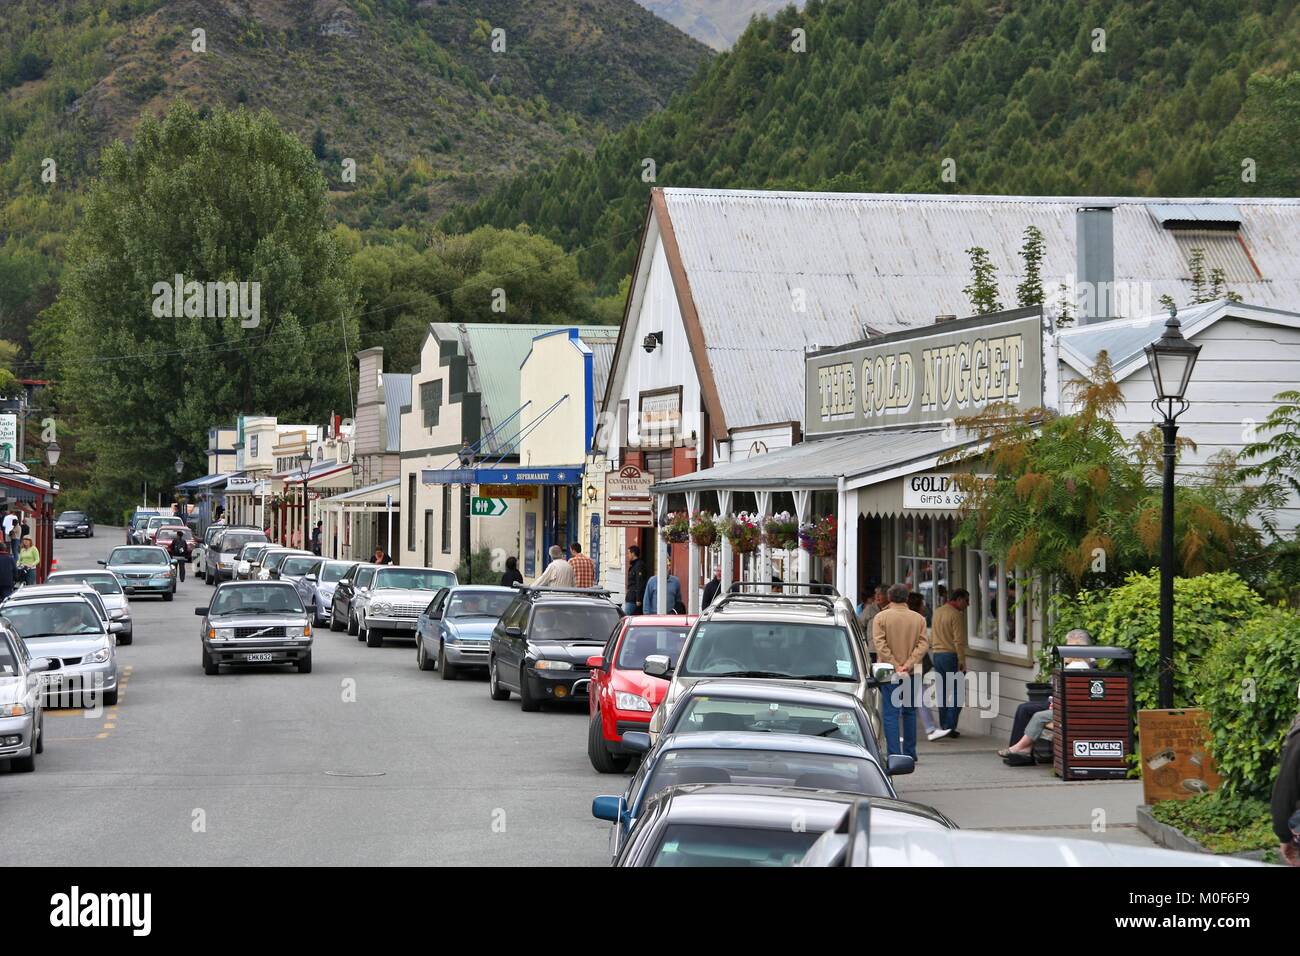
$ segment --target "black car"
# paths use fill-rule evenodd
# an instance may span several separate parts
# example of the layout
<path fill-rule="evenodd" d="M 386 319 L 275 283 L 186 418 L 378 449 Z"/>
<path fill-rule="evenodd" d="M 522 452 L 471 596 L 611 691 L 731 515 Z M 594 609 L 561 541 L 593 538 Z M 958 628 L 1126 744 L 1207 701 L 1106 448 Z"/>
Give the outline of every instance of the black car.
<path fill-rule="evenodd" d="M 593 589 L 523 587 L 494 627 L 489 644 L 489 692 L 492 700 L 507 701 L 512 690 L 519 694 L 522 711 L 537 711 L 544 700 L 586 700 L 590 683 L 588 657 L 600 654 L 623 614 L 610 599 L 608 591 Z"/>
<path fill-rule="evenodd" d="M 73 536 L 86 537 L 94 537 L 94 522 L 85 512 L 75 511 L 65 511 L 58 515 L 54 523 L 54 533 L 56 538 Z"/>
<path fill-rule="evenodd" d="M 346 629 L 347 633 L 359 637 L 359 622 L 353 613 L 352 600 L 358 591 L 370 587 L 379 566 L 371 564 L 357 564 L 348 571 L 336 585 L 331 603 L 330 622 L 330 629 L 334 631 Z"/>

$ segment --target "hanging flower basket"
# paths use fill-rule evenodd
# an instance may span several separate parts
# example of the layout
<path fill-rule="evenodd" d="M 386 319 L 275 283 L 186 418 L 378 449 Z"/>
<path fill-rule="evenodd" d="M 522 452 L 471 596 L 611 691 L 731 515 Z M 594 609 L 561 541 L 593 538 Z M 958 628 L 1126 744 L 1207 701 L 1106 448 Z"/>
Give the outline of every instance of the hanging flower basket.
<path fill-rule="evenodd" d="M 747 513 L 743 513 L 733 516 L 725 517 L 719 520 L 719 528 L 730 542 L 734 551 L 739 554 L 746 554 L 751 553 L 757 549 L 761 540 L 762 532 L 756 519 Z"/>
<path fill-rule="evenodd" d="M 676 544 L 685 543 L 690 540 L 690 521 L 688 513 L 684 510 L 670 513 L 667 517 L 667 522 L 660 528 L 660 534 L 664 541 L 670 544 Z"/>
<path fill-rule="evenodd" d="M 790 550 L 798 547 L 799 527 L 797 520 L 786 511 L 775 515 L 768 516 L 764 524 L 764 532 L 767 543 L 770 548 L 778 550 Z"/>
<path fill-rule="evenodd" d="M 832 557 L 836 555 L 837 547 L 837 527 L 833 516 L 829 515 L 815 521 L 806 522 L 798 527 L 798 538 L 800 547 L 820 557 Z"/>
<path fill-rule="evenodd" d="M 719 534 L 716 515 L 707 511 L 697 511 L 691 518 L 689 528 L 690 539 L 693 544 L 703 547 L 710 547 L 717 542 Z"/>

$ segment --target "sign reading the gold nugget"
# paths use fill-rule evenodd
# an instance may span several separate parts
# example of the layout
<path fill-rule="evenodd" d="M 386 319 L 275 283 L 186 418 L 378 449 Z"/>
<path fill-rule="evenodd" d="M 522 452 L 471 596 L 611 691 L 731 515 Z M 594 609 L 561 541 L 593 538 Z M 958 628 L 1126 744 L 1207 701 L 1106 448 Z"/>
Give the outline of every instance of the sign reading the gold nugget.
<path fill-rule="evenodd" d="M 806 360 L 806 433 L 823 434 L 892 426 L 934 423 L 972 413 L 991 403 L 1004 402 L 1023 409 L 1042 404 L 1042 321 L 1040 311 L 1032 309 L 962 320 L 883 336 L 864 344 L 813 353 Z"/>

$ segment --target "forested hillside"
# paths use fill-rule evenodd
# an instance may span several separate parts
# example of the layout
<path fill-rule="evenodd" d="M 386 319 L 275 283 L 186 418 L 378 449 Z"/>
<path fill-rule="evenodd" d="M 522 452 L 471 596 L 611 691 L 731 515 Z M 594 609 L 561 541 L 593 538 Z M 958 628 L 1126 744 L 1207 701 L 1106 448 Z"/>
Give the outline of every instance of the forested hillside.
<path fill-rule="evenodd" d="M 1300 180 L 1300 12 L 1291 0 L 1147 0 L 1139 3 L 958 0 L 811 0 L 802 13 L 789 9 L 756 23 L 665 109 L 610 137 L 591 156 L 573 150 L 559 162 L 544 163 L 444 222 L 451 229 L 524 223 L 578 253 L 581 272 L 609 291 L 629 272 L 650 186 L 813 188 L 838 190 L 1035 194 L 1296 195 Z"/>

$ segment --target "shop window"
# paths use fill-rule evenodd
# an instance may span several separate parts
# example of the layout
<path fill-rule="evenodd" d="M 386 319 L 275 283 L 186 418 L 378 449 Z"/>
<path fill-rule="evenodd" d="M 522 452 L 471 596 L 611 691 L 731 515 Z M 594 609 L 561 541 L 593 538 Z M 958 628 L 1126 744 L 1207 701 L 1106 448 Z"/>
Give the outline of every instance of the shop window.
<path fill-rule="evenodd" d="M 443 400 L 443 379 L 438 379 L 420 384 L 420 400 L 424 427 L 431 428 L 439 425 L 440 411 Z"/>
<path fill-rule="evenodd" d="M 968 638 L 972 646 L 1021 657 L 1027 655 L 1033 599 L 1031 582 L 1022 569 L 1008 569 L 992 552 L 971 547 L 967 552 L 967 577 L 971 599 L 968 611 Z"/>
<path fill-rule="evenodd" d="M 433 527 L 433 513 L 432 509 L 426 509 L 424 513 L 424 556 L 423 565 L 426 567 L 432 567 Z"/>
<path fill-rule="evenodd" d="M 951 519 L 905 516 L 895 518 L 895 539 L 897 543 L 896 582 L 905 584 L 910 590 L 921 594 L 930 611 L 946 602 L 949 588 L 949 554 L 952 532 Z"/>
<path fill-rule="evenodd" d="M 666 480 L 672 477 L 672 449 L 667 449 L 655 451 L 648 451 L 644 453 L 645 462 L 643 468 L 643 472 L 653 476 L 656 482 Z"/>
<path fill-rule="evenodd" d="M 407 510 L 408 527 L 407 531 L 408 551 L 415 551 L 416 533 L 416 475 L 414 471 L 408 475 Z"/>

